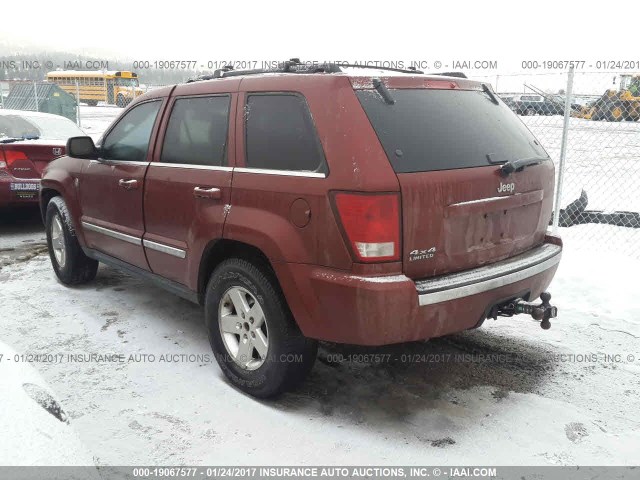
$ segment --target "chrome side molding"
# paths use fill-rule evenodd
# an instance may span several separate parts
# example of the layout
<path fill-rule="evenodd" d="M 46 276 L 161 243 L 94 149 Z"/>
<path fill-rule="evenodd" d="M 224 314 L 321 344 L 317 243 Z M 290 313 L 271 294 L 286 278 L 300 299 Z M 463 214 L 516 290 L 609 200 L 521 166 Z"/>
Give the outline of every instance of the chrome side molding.
<path fill-rule="evenodd" d="M 186 251 L 184 250 L 148 240 L 144 239 L 143 242 L 144 247 L 183 259 L 186 257 Z"/>
<path fill-rule="evenodd" d="M 173 247 L 167 245 L 133 236 L 114 230 L 96 225 L 90 222 L 82 221 L 82 226 L 87 230 L 99 233 L 125 242 L 144 247 L 183 259 L 186 258 L 186 252 L 185 250 Z"/>
<path fill-rule="evenodd" d="M 292 176 L 300 177 L 319 178 L 326 178 L 326 174 L 317 172 L 305 171 L 280 170 L 270 169 L 250 168 L 242 167 L 237 167 L 233 170 L 237 172 L 247 173 L 264 174 L 269 175 Z"/>
<path fill-rule="evenodd" d="M 141 246 L 142 243 L 140 238 L 126 234 L 110 229 L 103 227 L 85 221 L 81 221 L 83 227 L 87 230 L 95 232 L 120 240 L 127 242 L 132 244 Z"/>

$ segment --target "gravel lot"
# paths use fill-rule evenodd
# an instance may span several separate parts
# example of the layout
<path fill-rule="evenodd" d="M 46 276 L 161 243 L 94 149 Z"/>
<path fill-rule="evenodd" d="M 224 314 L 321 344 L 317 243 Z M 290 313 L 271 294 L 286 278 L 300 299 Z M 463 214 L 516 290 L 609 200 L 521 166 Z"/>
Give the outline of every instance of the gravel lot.
<path fill-rule="evenodd" d="M 95 282 L 73 290 L 57 283 L 43 245 L 44 235 L 36 212 L 13 216 L 0 225 L 0 339 L 20 353 L 49 354 L 65 359 L 61 362 L 37 362 L 32 365 L 44 376 L 71 417 L 71 423 L 97 464 L 443 464 L 633 464 L 640 444 L 640 351 L 640 304 L 634 283 L 639 264 L 619 256 L 593 259 L 585 248 L 571 248 L 579 244 L 580 229 L 565 230 L 566 254 L 550 290 L 561 314 L 548 332 L 526 318 L 488 320 L 481 329 L 441 339 L 374 349 L 323 344 L 313 374 L 301 388 L 274 401 L 255 401 L 229 386 L 211 355 L 204 328 L 202 309 L 141 281 L 102 265 Z M 336 361 L 336 354 L 346 355 L 383 353 L 381 362 Z M 89 355 L 122 354 L 126 361 L 112 362 Z M 0 464 L 11 462 L 0 454 Z"/>

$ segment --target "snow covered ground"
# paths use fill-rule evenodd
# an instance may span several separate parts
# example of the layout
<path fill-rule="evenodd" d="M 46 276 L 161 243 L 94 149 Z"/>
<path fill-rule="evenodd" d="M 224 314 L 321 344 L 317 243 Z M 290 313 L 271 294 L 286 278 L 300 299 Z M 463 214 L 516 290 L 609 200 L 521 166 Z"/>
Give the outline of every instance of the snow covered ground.
<path fill-rule="evenodd" d="M 640 122 L 604 122 L 570 118 L 563 185 L 560 203 L 562 209 L 579 197 L 583 189 L 588 195 L 587 209 L 608 212 L 640 212 L 640 198 L 638 184 L 640 177 Z M 572 227 L 572 232 L 578 234 L 584 240 L 577 247 L 590 248 L 593 253 L 623 253 L 640 260 L 640 228 L 631 229 L 622 227 L 612 228 L 599 225 L 588 224 Z M 525 116 L 520 117 L 543 145 L 555 163 L 558 175 L 563 123 L 563 116 Z"/>
<path fill-rule="evenodd" d="M 630 465 L 636 463 L 640 442 L 640 348 L 640 299 L 636 291 L 639 260 L 613 253 L 638 242 L 637 230 L 601 225 L 586 225 L 560 230 L 565 240 L 565 255 L 550 290 L 560 313 L 548 332 L 526 318 L 490 320 L 480 329 L 436 340 L 372 349 L 323 344 L 313 373 L 301 388 L 274 401 L 258 401 L 241 394 L 228 384 L 209 351 L 201 308 L 111 268 L 102 266 L 94 283 L 78 288 L 66 288 L 57 282 L 45 251 L 44 234 L 36 211 L 0 224 L 0 341 L 20 354 L 50 354 L 50 358 L 32 364 L 57 394 L 87 452 L 98 465 L 135 464 L 451 464 Z M 83 128 L 95 139 L 122 110 L 113 107 L 82 107 Z M 394 360 L 377 364 L 333 361 L 335 354 L 386 353 Z M 537 133 L 553 155 L 557 139 L 547 127 Z M 0 465 L 13 463 L 2 443 L 12 441 L 5 435 L 0 438 Z M 602 238 L 607 238 L 612 249 L 603 250 Z M 11 416 L 11 409 L 1 408 L 0 416 Z M 404 354 L 412 354 L 413 362 L 401 361 Z M 635 149 L 629 158 L 640 158 Z M 630 134 L 629 145 L 638 141 Z"/>
<path fill-rule="evenodd" d="M 548 332 L 526 318 L 488 320 L 481 329 L 431 341 L 370 349 L 324 344 L 311 377 L 301 388 L 274 401 L 258 401 L 241 394 L 227 383 L 209 351 L 201 308 L 103 265 L 95 282 L 79 288 L 66 288 L 56 281 L 47 255 L 41 253 L 6 265 L 0 270 L 1 340 L 21 354 L 48 354 L 55 357 L 32 363 L 56 393 L 86 449 L 98 464 L 366 464 L 635 464 L 640 443 L 640 348 L 640 302 L 633 279 L 640 263 L 624 257 L 595 256 L 573 246 L 582 241 L 571 228 L 563 231 L 567 249 L 550 291 L 561 313 Z M 335 353 L 388 353 L 393 360 L 379 364 L 331 361 Z M 0 447 L 0 464 L 12 463 Z M 402 362 L 403 354 L 413 354 L 414 361 Z M 25 249 L 18 237 L 15 246 Z M 5 408 L 0 415 L 12 415 Z"/>

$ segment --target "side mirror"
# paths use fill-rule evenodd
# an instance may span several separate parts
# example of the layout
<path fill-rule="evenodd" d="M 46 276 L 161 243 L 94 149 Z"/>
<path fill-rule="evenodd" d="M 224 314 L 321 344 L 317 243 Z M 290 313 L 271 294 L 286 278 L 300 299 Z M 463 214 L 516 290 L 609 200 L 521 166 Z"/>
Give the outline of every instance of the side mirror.
<path fill-rule="evenodd" d="M 66 154 L 71 157 L 89 159 L 98 159 L 98 151 L 91 137 L 87 136 L 80 136 L 78 137 L 72 137 L 67 140 L 66 149 Z"/>

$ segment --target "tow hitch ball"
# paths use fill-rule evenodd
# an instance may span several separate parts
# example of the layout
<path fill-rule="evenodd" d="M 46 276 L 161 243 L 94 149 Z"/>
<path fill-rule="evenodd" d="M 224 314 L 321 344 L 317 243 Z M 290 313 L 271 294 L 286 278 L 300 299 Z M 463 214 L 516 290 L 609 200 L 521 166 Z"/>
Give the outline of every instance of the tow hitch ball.
<path fill-rule="evenodd" d="M 534 319 L 540 322 L 541 328 L 546 330 L 551 327 L 550 318 L 557 318 L 557 307 L 551 305 L 549 302 L 551 298 L 551 294 L 543 291 L 540 295 L 541 304 L 536 304 L 530 303 L 520 298 L 509 302 L 498 307 L 494 315 L 507 316 L 512 316 L 518 314 L 528 314 Z"/>

